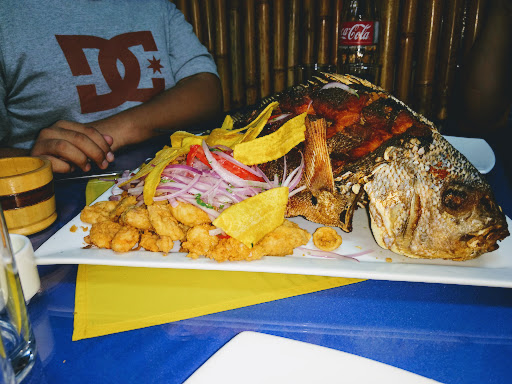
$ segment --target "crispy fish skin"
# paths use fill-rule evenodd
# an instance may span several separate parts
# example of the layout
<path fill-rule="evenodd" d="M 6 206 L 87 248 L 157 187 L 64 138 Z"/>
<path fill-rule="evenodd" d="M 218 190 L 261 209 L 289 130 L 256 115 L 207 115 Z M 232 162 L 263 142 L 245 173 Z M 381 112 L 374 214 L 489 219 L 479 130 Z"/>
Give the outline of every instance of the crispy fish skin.
<path fill-rule="evenodd" d="M 372 230 L 377 243 L 382 247 L 410 257 L 421 258 L 437 258 L 459 260 L 467 260 L 498 248 L 497 241 L 508 236 L 507 224 L 504 216 L 495 202 L 491 189 L 476 169 L 437 132 L 433 132 L 433 140 L 428 149 L 419 146 L 412 140 L 400 148 L 394 148 L 393 159 L 383 163 L 373 171 L 373 178 L 363 186 L 368 195 Z"/>
<path fill-rule="evenodd" d="M 491 188 L 475 167 L 443 138 L 432 123 L 383 90 L 366 81 L 350 76 L 325 74 L 306 85 L 296 86 L 265 101 L 280 101 L 279 112 L 290 113 L 289 118 L 307 111 L 305 142 L 287 154 L 288 168 L 295 167 L 300 163 L 301 153 L 304 153 L 305 167 L 302 183 L 307 189 L 289 198 L 287 216 L 303 216 L 311 221 L 351 231 L 353 213 L 358 205 L 368 205 L 373 235 L 380 246 L 396 253 L 416 258 L 467 260 L 498 248 L 497 242 L 509 235 L 505 216 L 495 201 Z M 283 174 L 283 159 L 260 165 L 269 178 Z M 267 126 L 264 133 L 278 129 L 285 120 Z M 351 90 L 341 89 L 338 85 L 322 88 L 330 82 L 348 85 Z"/>

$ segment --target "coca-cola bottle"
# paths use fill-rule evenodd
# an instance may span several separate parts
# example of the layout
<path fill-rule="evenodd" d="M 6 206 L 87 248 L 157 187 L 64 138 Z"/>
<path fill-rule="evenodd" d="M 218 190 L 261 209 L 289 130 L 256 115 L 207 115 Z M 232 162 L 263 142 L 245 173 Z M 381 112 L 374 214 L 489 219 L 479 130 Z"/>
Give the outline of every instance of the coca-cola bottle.
<path fill-rule="evenodd" d="M 375 2 L 371 0 L 351 0 L 347 1 L 343 1 L 343 6 L 341 24 L 339 31 L 338 48 L 338 63 L 337 72 L 341 74 L 350 74 L 367 80 L 374 83 L 376 82 L 378 62 L 378 40 L 379 24 L 377 20 L 377 15 Z"/>

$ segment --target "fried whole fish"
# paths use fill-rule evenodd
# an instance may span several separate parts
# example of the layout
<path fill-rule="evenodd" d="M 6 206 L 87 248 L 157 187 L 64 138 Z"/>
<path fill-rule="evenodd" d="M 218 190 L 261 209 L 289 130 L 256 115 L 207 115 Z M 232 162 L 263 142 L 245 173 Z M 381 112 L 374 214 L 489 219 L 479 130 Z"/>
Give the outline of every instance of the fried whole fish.
<path fill-rule="evenodd" d="M 242 125 L 251 120 L 264 106 L 273 101 L 279 101 L 278 116 L 265 129 L 263 135 L 273 132 L 289 119 L 307 111 L 305 141 L 287 154 L 288 169 L 298 166 L 303 153 L 305 164 L 304 175 L 301 182 L 308 188 L 290 198 L 286 213 L 287 217 L 302 216 L 311 221 L 351 231 L 353 212 L 359 204 L 368 206 L 373 235 L 380 246 L 396 253 L 416 258 L 467 260 L 498 248 L 497 242 L 509 235 L 505 216 L 496 202 L 490 187 L 475 167 L 443 138 L 432 123 L 383 90 L 366 81 L 350 76 L 323 74 L 306 84 L 291 88 L 266 100 L 256 109 L 234 117 Z M 283 173 L 283 158 L 259 166 L 270 178 Z"/>

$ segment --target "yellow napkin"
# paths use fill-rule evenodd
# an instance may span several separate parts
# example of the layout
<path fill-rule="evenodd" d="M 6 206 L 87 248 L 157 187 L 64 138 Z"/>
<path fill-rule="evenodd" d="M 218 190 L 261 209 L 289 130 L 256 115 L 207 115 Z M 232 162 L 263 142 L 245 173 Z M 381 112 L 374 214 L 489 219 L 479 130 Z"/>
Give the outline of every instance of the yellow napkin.
<path fill-rule="evenodd" d="M 85 265 L 79 265 L 76 286 L 74 328 L 72 339 L 77 340 L 131 330 L 204 315 L 261 303 L 359 282 L 364 280 L 331 277 L 264 273 L 219 271 L 164 269 Z M 86 199 L 89 204 L 105 187 L 100 183 L 90 181 L 86 190 Z"/>

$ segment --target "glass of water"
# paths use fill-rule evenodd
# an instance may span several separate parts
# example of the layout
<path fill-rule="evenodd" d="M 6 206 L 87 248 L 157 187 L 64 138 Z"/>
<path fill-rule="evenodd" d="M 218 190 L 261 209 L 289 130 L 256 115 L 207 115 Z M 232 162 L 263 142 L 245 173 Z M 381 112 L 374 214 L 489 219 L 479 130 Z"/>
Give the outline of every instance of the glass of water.
<path fill-rule="evenodd" d="M 1 335 L 0 333 L 0 384 L 16 384 L 15 377 L 10 360 L 7 356 L 6 352 Z"/>
<path fill-rule="evenodd" d="M 27 314 L 27 310 L 15 261 L 13 255 L 10 239 L 1 206 L 0 207 L 0 326 L 1 338 L 3 341 L 3 349 L 7 358 L 10 362 L 18 383 L 29 373 L 35 361 L 36 355 L 36 345 L 35 340 Z"/>

